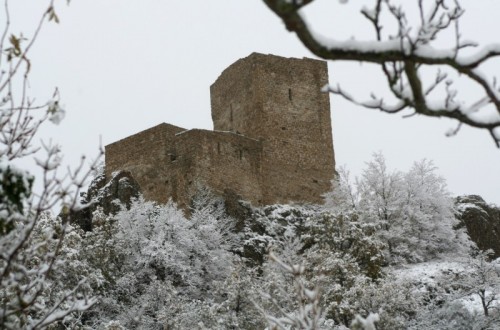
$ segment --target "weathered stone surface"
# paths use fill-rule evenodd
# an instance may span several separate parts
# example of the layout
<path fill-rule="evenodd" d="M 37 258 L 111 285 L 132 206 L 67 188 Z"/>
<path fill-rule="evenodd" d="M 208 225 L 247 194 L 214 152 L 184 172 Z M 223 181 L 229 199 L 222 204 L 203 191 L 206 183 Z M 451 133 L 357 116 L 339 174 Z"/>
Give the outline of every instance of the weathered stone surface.
<path fill-rule="evenodd" d="M 146 199 L 164 203 L 171 198 L 185 210 L 188 206 L 193 188 L 197 182 L 208 187 L 221 196 L 227 191 L 231 191 L 254 206 L 293 202 L 323 203 L 322 195 L 329 190 L 334 174 L 334 160 L 330 113 L 329 95 L 321 92 L 321 87 L 329 82 L 326 62 L 310 59 L 295 59 L 254 53 L 228 67 L 210 88 L 214 131 L 196 129 L 188 130 L 164 123 L 106 146 L 106 179 L 110 179 L 112 172 L 119 170 L 129 170 L 139 184 Z"/>
<path fill-rule="evenodd" d="M 228 67 L 210 88 L 212 115 L 215 130 L 235 132 L 262 141 L 262 157 L 260 163 L 260 183 L 262 194 L 259 205 L 296 202 L 323 203 L 322 194 L 329 190 L 334 173 L 334 162 L 329 95 L 320 91 L 328 82 L 327 62 L 310 59 L 296 59 L 254 53 L 247 57 L 239 60 Z"/>
<path fill-rule="evenodd" d="M 480 196 L 474 195 L 458 196 L 455 201 L 458 212 L 457 216 L 462 226 L 465 226 L 470 237 L 477 245 L 482 250 L 492 249 L 494 252 L 494 258 L 500 257 L 500 208 L 487 204 Z"/>
<path fill-rule="evenodd" d="M 106 183 L 106 178 L 104 174 L 97 176 L 90 185 L 87 193 L 83 197 L 82 202 L 86 206 L 76 211 L 70 211 L 68 215 L 62 215 L 67 219 L 69 218 L 71 222 L 80 226 L 84 231 L 92 231 L 92 213 L 100 206 L 105 214 L 116 214 L 120 209 L 122 204 L 129 208 L 132 199 L 138 197 L 141 191 L 139 185 L 128 171 L 114 172 L 109 182 Z"/>
<path fill-rule="evenodd" d="M 230 189 L 226 189 L 223 195 L 224 203 L 226 214 L 235 219 L 234 228 L 235 232 L 242 232 L 245 227 L 245 222 L 252 218 L 252 209 L 248 202 L 243 201 L 243 198 Z"/>

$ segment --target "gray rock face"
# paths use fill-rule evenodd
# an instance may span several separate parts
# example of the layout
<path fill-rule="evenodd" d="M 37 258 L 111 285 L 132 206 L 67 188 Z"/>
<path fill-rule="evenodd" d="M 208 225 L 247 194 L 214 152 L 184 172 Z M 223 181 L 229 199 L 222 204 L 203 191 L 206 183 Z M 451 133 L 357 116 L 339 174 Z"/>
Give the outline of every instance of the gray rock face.
<path fill-rule="evenodd" d="M 470 237 L 477 245 L 479 249 L 483 250 L 492 249 L 494 252 L 493 258 L 497 258 L 500 257 L 500 208 L 486 203 L 480 196 L 474 195 L 457 196 L 455 203 L 458 212 L 457 217 L 460 222 L 460 226 L 465 226 Z"/>
<path fill-rule="evenodd" d="M 120 209 L 122 204 L 129 208 L 133 198 L 137 198 L 141 193 L 140 187 L 129 171 L 120 171 L 114 173 L 110 180 L 106 184 L 106 178 L 104 174 L 97 176 L 91 183 L 87 193 L 82 196 L 82 203 L 86 206 L 78 210 L 72 211 L 65 215 L 62 215 L 63 219 L 68 219 L 71 223 L 76 224 L 86 231 L 92 231 L 92 214 L 98 207 L 102 207 L 104 214 L 116 214 Z"/>

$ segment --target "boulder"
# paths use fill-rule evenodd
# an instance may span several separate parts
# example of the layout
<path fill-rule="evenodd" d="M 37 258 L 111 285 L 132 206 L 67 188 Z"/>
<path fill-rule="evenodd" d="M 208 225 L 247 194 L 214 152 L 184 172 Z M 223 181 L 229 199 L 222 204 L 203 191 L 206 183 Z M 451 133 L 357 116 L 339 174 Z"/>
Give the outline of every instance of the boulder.
<path fill-rule="evenodd" d="M 457 217 L 460 222 L 461 227 L 465 226 L 472 241 L 475 242 L 479 249 L 485 251 L 491 248 L 494 252 L 493 258 L 497 258 L 500 257 L 500 208 L 485 202 L 480 196 L 474 195 L 465 195 L 456 198 L 455 203 L 457 210 Z"/>
<path fill-rule="evenodd" d="M 122 206 L 129 208 L 133 198 L 137 198 L 142 193 L 139 185 L 132 176 L 129 171 L 119 171 L 114 173 L 108 182 L 104 174 L 99 175 L 90 183 L 87 193 L 82 194 L 82 204 L 85 205 L 77 210 L 71 210 L 65 214 L 62 212 L 62 218 L 70 221 L 71 223 L 76 224 L 86 231 L 92 231 L 92 213 L 100 206 L 105 214 L 115 214 L 120 210 Z"/>

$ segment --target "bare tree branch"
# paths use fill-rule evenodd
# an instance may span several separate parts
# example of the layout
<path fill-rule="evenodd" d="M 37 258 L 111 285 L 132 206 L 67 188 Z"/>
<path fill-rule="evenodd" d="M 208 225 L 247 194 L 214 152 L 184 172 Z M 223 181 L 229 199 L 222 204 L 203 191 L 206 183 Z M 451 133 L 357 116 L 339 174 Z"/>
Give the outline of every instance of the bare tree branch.
<path fill-rule="evenodd" d="M 316 36 L 301 14 L 301 9 L 315 1 L 263 0 L 274 13 L 281 18 L 289 31 L 295 33 L 302 43 L 313 53 L 323 59 L 334 61 L 355 61 L 379 64 L 388 84 L 390 92 L 400 102 L 393 106 L 387 106 L 381 97 L 365 102 L 356 101 L 343 90 L 329 87 L 327 91 L 337 94 L 354 103 L 373 109 L 395 113 L 410 107 L 417 114 L 433 117 L 443 117 L 457 120 L 465 125 L 488 130 L 496 145 L 500 148 L 500 135 L 495 129 L 500 127 L 500 90 L 495 82 L 480 72 L 479 67 L 491 58 L 500 57 L 500 45 L 490 45 L 478 50 L 473 56 L 462 56 L 461 52 L 464 48 L 477 47 L 475 43 L 461 41 L 459 22 L 465 11 L 457 1 L 436 0 L 428 1 L 429 7 L 427 12 L 423 0 L 418 1 L 419 26 L 411 26 L 402 7 L 394 5 L 391 0 L 376 0 L 373 9 L 362 8 L 361 14 L 370 21 L 375 33 L 374 41 L 359 41 L 353 40 L 345 41 L 329 40 Z M 441 67 L 454 71 L 457 75 L 468 78 L 471 82 L 480 87 L 484 95 L 479 97 L 479 101 L 470 106 L 456 100 L 457 93 L 451 86 L 453 82 L 448 74 L 442 71 Z M 431 46 L 440 33 L 449 29 L 453 29 L 455 37 L 454 45 L 451 49 L 439 50 Z M 394 34 L 382 34 L 381 12 L 385 12 L 396 20 L 398 28 Z M 429 85 L 422 81 L 420 74 L 423 68 L 429 66 L 437 66 L 439 70 L 433 82 Z M 445 82 L 446 97 L 442 105 L 429 101 L 429 95 Z M 490 118 L 481 118 L 477 113 L 487 106 L 493 106 L 498 116 Z"/>

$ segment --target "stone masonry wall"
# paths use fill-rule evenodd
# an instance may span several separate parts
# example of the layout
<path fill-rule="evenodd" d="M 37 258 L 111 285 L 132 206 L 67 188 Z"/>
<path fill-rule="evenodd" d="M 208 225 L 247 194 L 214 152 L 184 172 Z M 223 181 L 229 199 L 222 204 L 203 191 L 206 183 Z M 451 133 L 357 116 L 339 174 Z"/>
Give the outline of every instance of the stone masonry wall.
<path fill-rule="evenodd" d="M 262 146 L 262 142 L 229 132 L 217 132 L 197 129 L 187 130 L 167 124 L 162 124 L 140 133 L 106 146 L 106 177 L 110 178 L 113 172 L 119 170 L 126 170 L 130 171 L 143 190 L 144 198 L 164 203 L 171 198 L 184 208 L 189 206 L 190 197 L 196 188 L 196 183 L 208 186 L 217 193 L 223 194 L 225 190 L 230 189 L 252 203 L 257 204 L 261 203 L 260 178 L 260 169 Z"/>
<path fill-rule="evenodd" d="M 329 96 L 319 91 L 328 81 L 327 67 L 325 62 L 309 59 L 292 59 L 254 53 L 228 67 L 210 88 L 214 131 L 194 129 L 188 130 L 164 123 L 106 146 L 106 177 L 110 178 L 115 170 L 128 170 L 139 184 L 146 199 L 165 203 L 171 198 L 186 210 L 197 183 L 205 185 L 220 194 L 227 192 L 239 196 L 255 205 L 295 202 L 322 203 L 322 195 L 329 190 L 334 174 L 334 160 L 331 130 Z"/>
<path fill-rule="evenodd" d="M 105 147 L 105 173 L 108 180 L 113 172 L 119 170 L 126 170 L 130 171 L 135 179 L 139 184 L 146 199 L 164 202 L 168 199 L 167 193 L 163 184 L 160 183 L 160 178 L 164 176 L 166 170 L 164 166 L 170 159 L 171 150 L 176 133 L 184 131 L 185 129 L 169 124 L 162 123 L 156 126 L 113 143 Z"/>
<path fill-rule="evenodd" d="M 262 186 L 264 204 L 283 203 L 291 201 L 321 203 L 323 193 L 329 190 L 334 173 L 334 161 L 331 126 L 329 97 L 327 93 L 322 93 L 321 88 L 329 82 L 326 62 L 309 59 L 286 59 L 281 57 L 254 53 L 247 57 L 236 62 L 224 71 L 211 88 L 212 116 L 215 130 L 232 130 L 263 141 Z"/>
<path fill-rule="evenodd" d="M 194 192 L 193 184 L 197 182 L 209 187 L 217 193 L 222 194 L 228 189 L 234 191 L 244 199 L 258 205 L 261 201 L 260 176 L 260 168 L 262 147 L 259 141 L 229 132 L 217 132 L 202 130 L 191 130 L 177 136 L 176 145 L 176 151 L 182 163 L 184 158 L 188 159 L 190 169 L 186 172 L 187 166 L 178 166 L 175 176 L 177 181 L 177 187 L 181 187 L 176 193 L 179 203 L 185 205 L 189 202 L 190 195 Z"/>

